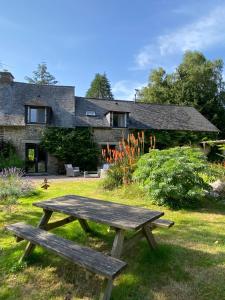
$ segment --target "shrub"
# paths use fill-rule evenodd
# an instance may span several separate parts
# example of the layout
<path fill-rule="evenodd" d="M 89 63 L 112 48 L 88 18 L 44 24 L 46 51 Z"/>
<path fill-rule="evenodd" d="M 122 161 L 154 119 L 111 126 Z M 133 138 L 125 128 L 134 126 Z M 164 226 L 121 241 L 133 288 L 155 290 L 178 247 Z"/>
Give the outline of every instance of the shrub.
<path fill-rule="evenodd" d="M 32 192 L 33 192 L 34 188 L 32 184 L 28 179 L 24 178 L 22 180 L 22 178 L 24 174 L 22 170 L 20 169 L 14 168 L 10 168 L 8 169 L 4 169 L 0 174 L 0 198 L 1 204 L 9 205 L 14 204 L 16 203 L 19 197 L 28 195 Z"/>
<path fill-rule="evenodd" d="M 116 165 L 118 164 L 114 165 L 113 165 L 108 169 L 107 174 L 107 175 L 102 182 L 102 186 L 103 188 L 108 190 L 112 190 L 122 185 L 123 183 L 124 172 L 120 165 Z"/>
<path fill-rule="evenodd" d="M 202 174 L 202 176 L 207 183 L 211 183 L 219 179 L 223 180 L 223 179 L 225 176 L 225 165 L 222 163 L 209 163 L 208 166 L 208 170 L 207 174 Z"/>
<path fill-rule="evenodd" d="M 137 168 L 133 175 L 133 177 L 146 192 L 152 198 L 154 202 L 160 205 L 167 205 L 174 208 L 179 207 L 191 206 L 198 201 L 200 197 L 204 195 L 206 190 L 210 190 L 210 186 L 203 178 L 203 174 L 212 174 L 212 170 L 208 165 L 205 155 L 197 148 L 185 147 L 177 147 L 165 150 L 151 150 L 150 153 L 143 155 L 137 163 Z"/>
<path fill-rule="evenodd" d="M 91 131 L 87 128 L 78 128 L 74 129 L 68 128 L 47 128 L 43 135 L 42 142 L 42 146 L 50 153 L 61 161 L 67 163 L 79 166 L 81 170 L 92 170 L 92 171 L 97 169 L 99 154 L 99 149 L 97 145 L 94 141 Z"/>
<path fill-rule="evenodd" d="M 16 153 L 10 153 L 8 158 L 4 158 L 0 153 L 0 170 L 2 170 L 6 168 L 10 168 L 14 167 L 19 168 L 23 168 L 24 166 L 24 162 L 19 157 Z"/>
<path fill-rule="evenodd" d="M 16 149 L 15 148 L 10 142 L 2 141 L 0 143 L 0 170 L 4 169 L 5 168 L 17 167 L 18 168 L 23 168 L 24 164 L 24 163 L 19 157 L 16 153 Z"/>

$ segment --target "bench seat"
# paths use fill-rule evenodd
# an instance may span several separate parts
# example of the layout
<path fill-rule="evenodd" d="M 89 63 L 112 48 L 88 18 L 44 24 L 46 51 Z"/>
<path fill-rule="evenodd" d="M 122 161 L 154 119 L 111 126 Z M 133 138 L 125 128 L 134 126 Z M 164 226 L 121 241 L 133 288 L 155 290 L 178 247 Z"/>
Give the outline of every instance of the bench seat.
<path fill-rule="evenodd" d="M 39 228 L 34 227 L 23 223 L 18 223 L 5 226 L 7 230 L 11 231 L 16 236 L 24 239 L 32 243 L 43 247 L 50 251 L 54 252 L 58 255 L 90 271 L 100 275 L 108 279 L 113 279 L 124 269 L 127 264 L 120 260 L 106 255 L 90 248 L 83 246 L 78 245 L 73 242 L 60 237 Z"/>
<path fill-rule="evenodd" d="M 163 219 L 158 219 L 154 220 L 152 223 L 151 221 L 151 225 L 153 225 L 153 227 L 169 228 L 173 226 L 174 224 L 174 222 L 169 220 Z"/>

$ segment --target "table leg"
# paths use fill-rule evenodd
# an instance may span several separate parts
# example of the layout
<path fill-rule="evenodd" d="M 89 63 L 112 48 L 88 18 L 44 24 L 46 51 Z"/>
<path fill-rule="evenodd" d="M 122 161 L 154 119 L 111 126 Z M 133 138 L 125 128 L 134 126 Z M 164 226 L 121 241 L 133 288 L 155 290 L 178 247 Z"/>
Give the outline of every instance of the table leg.
<path fill-rule="evenodd" d="M 117 229 L 116 231 L 116 235 L 114 239 L 113 246 L 111 252 L 111 256 L 118 258 L 121 256 L 123 250 L 124 234 L 124 230 L 121 229 Z"/>
<path fill-rule="evenodd" d="M 92 231 L 88 224 L 86 220 L 82 219 L 78 219 L 79 222 L 83 230 L 87 233 L 92 233 Z"/>
<path fill-rule="evenodd" d="M 125 253 L 129 251 L 138 245 L 138 242 L 145 237 L 142 229 L 139 230 L 131 237 L 124 241 L 124 243 L 123 252 Z"/>
<path fill-rule="evenodd" d="M 146 224 L 143 228 L 143 233 L 146 238 L 151 249 L 155 249 L 157 245 L 157 244 L 151 230 L 151 227 L 147 225 Z"/>
<path fill-rule="evenodd" d="M 40 228 L 44 228 L 45 226 L 48 222 L 51 217 L 53 212 L 52 211 L 44 210 L 43 216 L 42 217 L 37 227 Z M 24 253 L 20 260 L 20 262 L 27 257 L 32 253 L 35 247 L 35 245 L 30 242 L 27 245 Z"/>
<path fill-rule="evenodd" d="M 99 300 L 110 300 L 111 296 L 112 289 L 113 285 L 113 281 L 110 279 L 105 279 L 103 285 L 103 289 L 100 295 L 100 296 Z"/>

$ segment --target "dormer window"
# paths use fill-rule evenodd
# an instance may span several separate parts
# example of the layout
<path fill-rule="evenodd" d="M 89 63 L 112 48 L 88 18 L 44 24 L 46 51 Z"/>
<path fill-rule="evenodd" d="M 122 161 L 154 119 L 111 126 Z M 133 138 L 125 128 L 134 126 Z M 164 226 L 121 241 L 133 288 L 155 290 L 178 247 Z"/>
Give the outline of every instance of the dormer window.
<path fill-rule="evenodd" d="M 110 126 L 116 128 L 122 128 L 127 127 L 127 113 L 114 112 L 110 112 Z"/>
<path fill-rule="evenodd" d="M 86 116 L 96 116 L 96 115 L 95 111 L 86 111 Z"/>
<path fill-rule="evenodd" d="M 50 107 L 45 107 L 39 106 L 41 107 L 35 106 L 26 106 L 26 123 L 29 124 L 48 124 L 50 121 L 50 115 L 51 111 Z"/>

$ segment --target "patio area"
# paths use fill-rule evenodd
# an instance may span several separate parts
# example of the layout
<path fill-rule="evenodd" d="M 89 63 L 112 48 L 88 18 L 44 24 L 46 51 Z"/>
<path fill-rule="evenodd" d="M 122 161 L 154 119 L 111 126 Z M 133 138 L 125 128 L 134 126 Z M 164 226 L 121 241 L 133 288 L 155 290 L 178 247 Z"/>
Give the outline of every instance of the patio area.
<path fill-rule="evenodd" d="M 38 183 L 42 183 L 46 177 L 48 179 L 49 183 L 67 181 L 65 182 L 69 182 L 74 181 L 74 182 L 81 181 L 95 180 L 99 180 L 100 178 L 94 175 L 90 174 L 88 177 L 84 177 L 83 175 L 75 177 L 68 177 L 64 175 L 55 175 L 37 176 L 27 176 L 23 178 L 28 179 L 28 178 L 33 182 Z"/>

